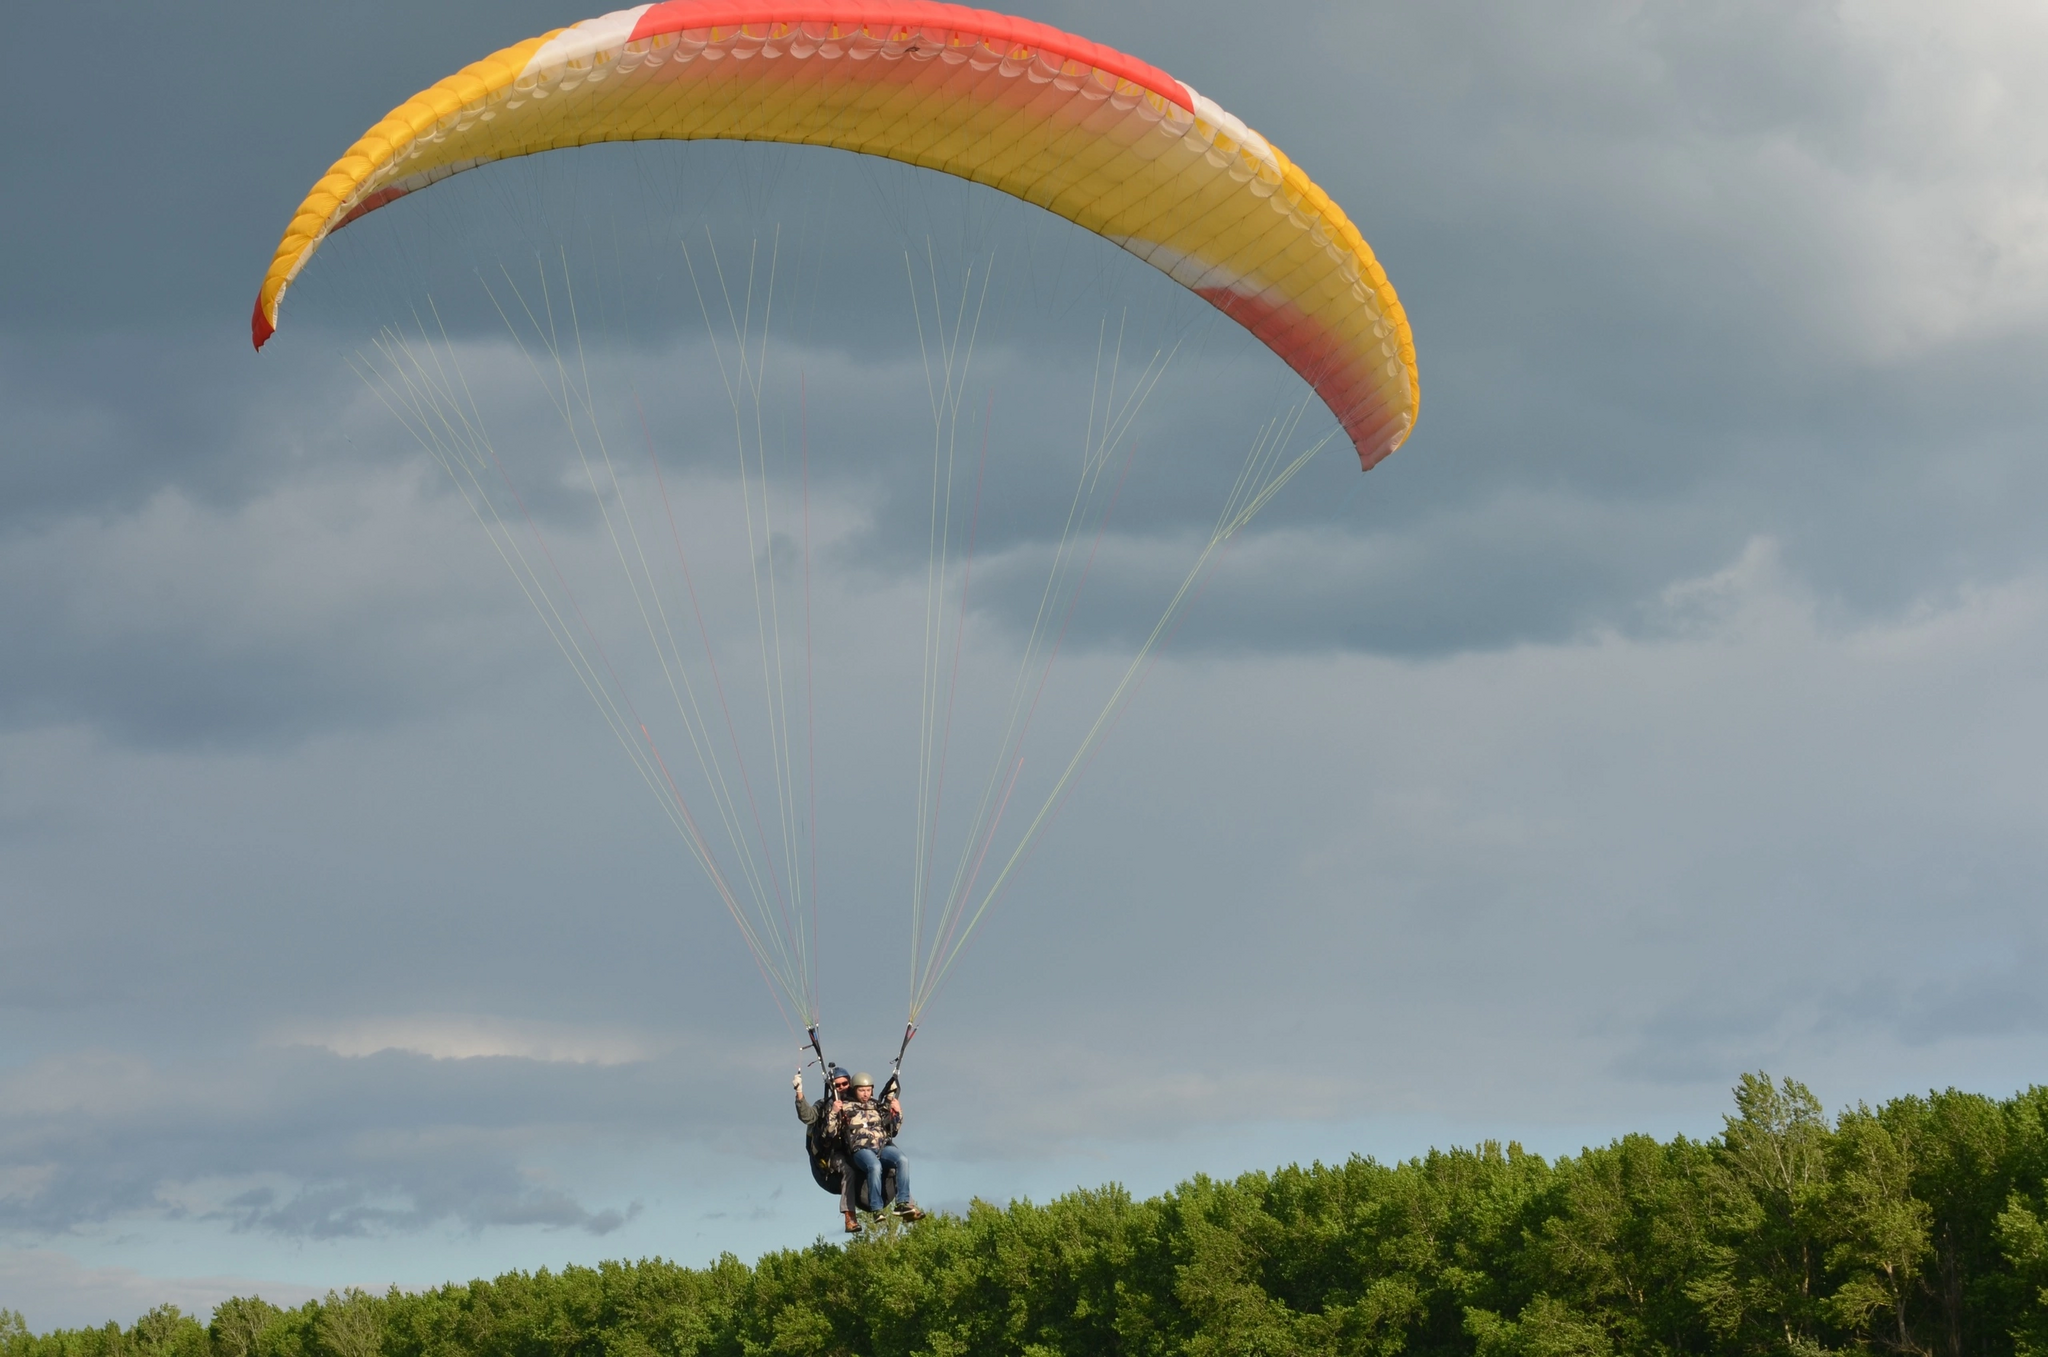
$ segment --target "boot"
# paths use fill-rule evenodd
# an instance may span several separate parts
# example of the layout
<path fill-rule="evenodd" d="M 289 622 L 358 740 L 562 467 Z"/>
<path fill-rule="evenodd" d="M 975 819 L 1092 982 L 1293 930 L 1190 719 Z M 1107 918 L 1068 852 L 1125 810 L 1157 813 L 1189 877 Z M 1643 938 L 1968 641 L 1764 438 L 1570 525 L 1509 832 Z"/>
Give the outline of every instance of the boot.
<path fill-rule="evenodd" d="M 853 1212 L 849 1210 L 843 1212 L 845 1232 L 850 1234 L 861 1232 L 862 1226 Z"/>

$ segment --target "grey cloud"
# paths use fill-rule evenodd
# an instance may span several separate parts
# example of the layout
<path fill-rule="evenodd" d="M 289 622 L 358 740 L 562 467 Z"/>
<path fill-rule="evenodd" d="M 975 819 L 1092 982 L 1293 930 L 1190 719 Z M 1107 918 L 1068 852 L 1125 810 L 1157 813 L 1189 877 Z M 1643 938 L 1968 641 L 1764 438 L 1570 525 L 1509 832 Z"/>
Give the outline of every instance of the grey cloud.
<path fill-rule="evenodd" d="M 178 1305 L 188 1313 L 203 1317 L 221 1302 L 235 1296 L 260 1295 L 285 1306 L 319 1298 L 328 1288 L 243 1276 L 162 1277 L 147 1275 L 132 1267 L 88 1267 L 67 1254 L 47 1249 L 11 1249 L 0 1251 L 0 1290 L 15 1299 L 33 1333 L 61 1327 L 96 1327 L 111 1318 L 124 1325 L 166 1301 Z"/>
<path fill-rule="evenodd" d="M 303 1187 L 287 1197 L 269 1188 L 254 1189 L 226 1200 L 220 1207 L 199 1217 L 225 1221 L 238 1230 L 260 1230 L 284 1236 L 317 1239 L 368 1237 L 394 1231 L 414 1231 L 451 1220 L 467 1228 L 538 1226 L 553 1229 L 576 1229 L 597 1237 L 611 1234 L 640 1212 L 641 1206 L 591 1211 L 566 1192 L 534 1188 L 510 1163 L 478 1163 L 473 1145 L 450 1145 L 441 1155 L 418 1157 L 397 1170 L 386 1169 L 378 1177 L 335 1185 Z M 396 1194 L 406 1202 L 398 1208 L 364 1201 Z"/>
<path fill-rule="evenodd" d="M 1021 891 L 1007 902 L 917 1049 L 918 1151 L 990 1152 L 1017 1163 L 1084 1148 L 1091 1137 L 1156 1140 L 1237 1089 L 1226 1115 L 1326 1120 L 1357 1106 L 1522 1107 L 1540 1115 L 1687 1097 L 1718 1110 L 1731 1073 L 1766 1062 L 1801 1073 L 1855 1059 L 1954 1063 L 1956 1039 L 1876 1021 L 1825 1023 L 1809 996 L 1816 967 L 1846 976 L 1897 974 L 1903 958 L 1969 930 L 1996 946 L 2031 929 L 2026 804 L 1951 756 L 1987 729 L 2024 750 L 2038 742 L 2024 682 L 1900 729 L 1893 720 L 1922 691 L 1953 693 L 1959 676 L 2031 671 L 2039 588 L 1903 624 L 1847 631 L 1824 624 L 1758 551 L 1673 603 L 1673 618 L 1636 636 L 1415 664 L 1338 654 L 1314 664 L 1259 656 L 1166 666 Z M 224 1110 L 192 1112 L 155 1091 L 114 1099 L 132 1071 L 79 1080 L 49 1068 L 15 1085 L 56 1101 L 11 1123 L 10 1168 L 60 1171 L 16 1223 L 153 1219 L 169 1206 L 262 1230 L 401 1231 L 421 1221 L 580 1220 L 549 1192 L 565 1192 L 593 1229 L 635 1198 L 491 1173 L 448 1174 L 447 1145 L 498 1168 L 539 1163 L 535 1144 L 626 1132 L 776 1159 L 792 1149 L 780 1056 L 766 1044 L 730 1054 L 734 1078 L 714 1120 L 675 1089 L 715 1060 L 588 1068 L 515 1061 L 300 1057 L 189 1081 Z M 437 807 L 435 779 L 418 772 L 378 793 L 398 819 L 421 816 L 437 851 L 494 866 L 477 900 L 435 900 L 441 882 L 405 856 L 381 866 L 427 884 L 404 896 L 372 874 L 338 875 L 335 910 L 266 935 L 260 970 L 289 972 L 259 1002 L 499 984 L 498 994 L 612 1014 L 684 997 L 725 1031 L 769 1021 L 708 899 L 697 931 L 669 943 L 652 921 L 680 906 L 670 879 L 561 815 L 514 820 L 566 863 L 602 855 L 605 879 L 483 848 Z M 901 902 L 832 859 L 832 1050 L 855 1050 L 889 1028 Z M 1016 1134 L 984 1128 L 994 1063 L 1061 1087 L 1060 1102 Z M 207 861 L 156 860 L 152 875 L 238 898 L 254 893 Z M 124 986 L 156 959 L 102 953 L 61 968 Z M 621 842 L 623 793 L 573 807 Z M 210 943 L 241 923 L 230 907 L 181 910 Z M 303 779 L 333 792 L 315 815 L 351 801 L 332 761 Z M 210 971 L 148 993 L 161 1006 L 209 991 Z M 256 1168 L 292 1181 L 171 1193 Z M 2008 862 L 2006 875 L 1952 883 L 1955 863 Z M 112 894 L 88 864 L 73 866 L 67 890 Z M 297 864 L 295 875 L 336 876 L 347 852 Z M 76 775 L 118 785 L 119 750 Z M 373 827 L 360 841 L 392 855 L 398 840 Z M 291 939 L 318 938 L 317 968 Z M 216 802 L 236 805 L 216 764 Z"/>
<path fill-rule="evenodd" d="M 1781 1062 L 1813 1022 L 1811 996 L 1798 986 L 1779 985 L 1770 1004 L 1756 1005 L 1753 993 L 1745 992 L 1743 1001 L 1735 1001 L 1733 994 L 1702 999 L 1680 1007 L 1669 1007 L 1630 1027 L 1626 1047 L 1611 1061 L 1614 1074 L 1648 1083 L 1688 1085 L 1726 1077 L 1727 1070 L 1748 1064 Z"/>
<path fill-rule="evenodd" d="M 167 490 L 128 515 L 68 518 L 0 541 L 7 585 L 0 592 L 0 623 L 18 638 L 0 661 L 0 720 L 17 725 L 88 721 L 119 738 L 156 746 L 263 738 L 301 738 L 318 729 L 394 719 L 416 709 L 428 674 L 466 667 L 471 686 L 491 673 L 497 599 L 464 586 L 461 569 L 476 556 L 456 546 L 443 526 L 466 527 L 421 493 L 417 479 L 401 471 L 384 477 L 303 485 L 221 510 Z M 411 527 L 388 551 L 366 550 L 355 530 L 376 521 Z"/>
<path fill-rule="evenodd" d="M 1818 1043 L 1857 1044 L 1877 1033 L 1906 1047 L 1928 1048 L 1981 1039 L 2029 1039 L 2048 1029 L 2048 1008 L 2029 979 L 2033 971 L 2021 956 L 2012 956 L 1943 976 L 1896 973 L 1847 979 L 1819 974 L 1771 984 L 1771 1000 L 1762 1003 L 1747 989 L 1667 1005 L 1628 1032 L 1629 1042 L 1612 1063 L 1616 1074 L 1647 1081 L 1686 1084 L 1712 1079 L 1746 1062 L 1783 1064 Z"/>
<path fill-rule="evenodd" d="M 1723 529 L 1695 511 L 1647 512 L 1633 505 L 1512 491 L 1498 497 L 1373 532 L 1334 518 L 1255 528 L 1227 548 L 1169 645 L 1176 654 L 1350 650 L 1417 657 L 1573 638 L 1629 617 L 1648 578 L 1680 578 L 1724 557 Z M 1141 642 L 1200 550 L 1203 540 L 1117 533 L 1097 546 L 1087 586 L 1076 600 L 1067 634 L 1079 646 L 1129 647 Z M 1043 589 L 1052 549 L 1020 550 L 988 563 L 977 603 L 1002 618 L 1029 620 Z"/>
<path fill-rule="evenodd" d="M 0 394 L 8 406 L 7 457 L 0 465 L 0 532 L 30 530 L 64 515 L 131 512 L 165 488 L 176 487 L 211 503 L 230 504 L 303 471 L 307 434 L 331 426 L 335 392 L 309 380 L 287 360 L 260 374 L 276 384 L 266 386 L 221 339 L 169 344 L 160 336 L 118 328 L 90 336 L 56 336 L 0 341 Z"/>
<path fill-rule="evenodd" d="M 249 302 L 286 213 L 336 152 L 406 95 L 447 74 L 448 52 L 505 46 L 561 22 L 550 6 L 529 3 L 475 10 L 369 6 L 292 16 L 235 1 L 184 14 L 100 2 L 18 14 L 20 50 L 46 53 L 50 59 L 25 63 L 0 96 L 0 113 L 11 126 L 37 128 L 36 137 L 5 149 L 4 169 L 30 211 L 10 212 L 0 231 L 5 257 L 15 261 L 4 303 L 5 324 L 38 335 L 90 333 L 112 324 L 168 337 L 187 330 L 246 337 Z"/>
<path fill-rule="evenodd" d="M 525 1160 L 548 1139 L 589 1133 L 598 1107 L 604 1131 L 646 1135 L 674 1123 L 683 1104 L 670 1072 L 641 1065 L 606 1067 L 494 1057 L 439 1061 L 398 1051 L 347 1059 L 304 1047 L 254 1052 L 235 1064 L 158 1068 L 127 1056 L 58 1057 L 12 1073 L 0 1137 L 0 1227 L 48 1235 L 131 1216 L 220 1222 L 232 1228 L 314 1240 L 456 1225 L 468 1229 L 525 1225 L 608 1234 L 639 1212 L 639 1203 L 588 1206 L 571 1191 L 537 1178 Z"/>
<path fill-rule="evenodd" d="M 1850 1029 L 1877 1026 L 1895 1033 L 1902 1043 L 1921 1045 L 1966 1038 L 2026 1036 L 2048 1030 L 2048 1007 L 2032 977 L 2038 974 L 2038 948 L 2013 949 L 1994 961 L 1980 960 L 1951 974 L 1869 977 L 1854 983 L 1832 986 L 1822 1001 L 1822 1020 L 1829 1028 Z"/>

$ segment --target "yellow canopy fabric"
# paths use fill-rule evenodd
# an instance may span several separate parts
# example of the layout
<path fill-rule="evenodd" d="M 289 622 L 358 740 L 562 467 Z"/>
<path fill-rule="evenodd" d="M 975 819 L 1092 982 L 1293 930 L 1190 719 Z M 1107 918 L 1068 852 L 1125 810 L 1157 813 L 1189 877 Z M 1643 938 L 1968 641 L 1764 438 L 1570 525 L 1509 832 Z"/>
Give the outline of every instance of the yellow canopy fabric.
<path fill-rule="evenodd" d="M 497 160 L 604 141 L 722 139 L 803 143 L 886 157 L 983 183 L 1049 210 L 1145 259 L 1249 328 L 1319 392 L 1369 468 L 1404 442 L 1418 414 L 1419 389 L 1412 336 L 1403 308 L 1372 251 L 1345 213 L 1279 150 L 1212 101 L 1142 61 L 1033 21 L 929 0 L 824 4 L 676 0 L 614 12 L 507 47 L 418 93 L 369 129 L 306 195 L 280 242 L 258 296 L 251 327 L 257 348 L 274 332 L 283 295 L 332 230 L 450 175 Z"/>

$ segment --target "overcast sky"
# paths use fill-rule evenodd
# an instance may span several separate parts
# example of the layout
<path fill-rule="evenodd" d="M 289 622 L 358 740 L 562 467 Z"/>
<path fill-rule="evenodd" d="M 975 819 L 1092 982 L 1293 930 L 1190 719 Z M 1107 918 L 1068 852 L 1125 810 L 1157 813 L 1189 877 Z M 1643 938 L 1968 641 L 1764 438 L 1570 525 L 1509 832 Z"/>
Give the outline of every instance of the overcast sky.
<path fill-rule="evenodd" d="M 1744 1069 L 1801 1077 L 1832 1107 L 1950 1084 L 2001 1096 L 2042 1077 L 2048 862 L 2048 466 L 2040 452 L 2048 337 L 2048 19 L 2036 5 L 1566 3 L 1359 5 L 1034 5 L 1025 11 L 1156 62 L 1262 130 L 1342 202 L 1380 255 L 1415 324 L 1424 403 L 1413 440 L 1367 477 L 1329 451 L 1237 542 L 930 1012 L 909 1064 L 907 1151 L 927 1206 L 1180 1178 L 1500 1136 L 1555 1154 L 1628 1130 L 1711 1135 Z M 787 1090 L 794 1045 L 735 930 L 452 487 L 348 367 L 378 326 L 432 295 L 534 494 L 532 511 L 601 625 L 626 619 L 598 518 L 564 477 L 566 450 L 476 275 L 556 239 L 615 299 L 590 347 L 618 414 L 643 395 L 721 637 L 752 624 L 734 482 L 691 413 L 724 400 L 674 253 L 611 247 L 619 223 L 690 227 L 727 250 L 782 226 L 801 266 L 777 283 L 803 312 L 776 341 L 810 436 L 823 1006 L 833 1054 L 883 1068 L 902 1018 L 931 435 L 901 249 L 930 236 L 945 291 L 994 261 L 998 282 L 969 394 L 993 431 L 958 735 L 963 769 L 988 738 L 1056 538 L 1104 324 L 1130 324 L 1130 352 L 1183 342 L 1149 406 L 1027 768 L 1071 748 L 1181 570 L 1255 430 L 1304 394 L 1271 356 L 1131 261 L 1022 206 L 817 154 L 701 147 L 571 153 L 462 177 L 354 225 L 313 263 L 269 349 L 248 352 L 247 310 L 277 234 L 308 183 L 384 109 L 482 53 L 581 16 L 535 3 L 283 7 L 234 2 L 181 11 L 79 3 L 12 15 L 23 62 L 0 92 L 11 203 L 0 227 L 0 1302 L 45 1329 L 256 1291 L 274 1300 L 655 1252 L 691 1263 L 809 1241 L 838 1222 L 800 1164 Z M 789 525 L 767 553 L 791 581 L 807 555 Z"/>

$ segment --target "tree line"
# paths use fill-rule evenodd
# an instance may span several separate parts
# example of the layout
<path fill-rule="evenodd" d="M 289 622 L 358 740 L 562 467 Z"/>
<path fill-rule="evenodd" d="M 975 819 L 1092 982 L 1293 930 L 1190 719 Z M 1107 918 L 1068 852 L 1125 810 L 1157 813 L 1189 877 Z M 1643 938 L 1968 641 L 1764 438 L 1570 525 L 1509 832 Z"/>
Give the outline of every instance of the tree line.
<path fill-rule="evenodd" d="M 1002 1208 L 977 1201 L 965 1216 L 938 1215 L 905 1232 L 769 1254 L 750 1267 L 729 1254 L 700 1270 L 657 1259 L 507 1275 L 415 1293 L 335 1293 L 289 1310 L 250 1297 L 225 1301 L 206 1324 L 164 1305 L 131 1325 L 30 1335 L 17 1315 L 0 1310 L 0 1357 L 754 1357 L 841 1354 L 1206 1357 L 1433 1354 L 1486 1357 L 1875 1352 L 1951 1357 L 2048 1357 L 2048 1087 L 1998 1100 L 1952 1090 L 1851 1109 L 1832 1119 L 1804 1085 L 1744 1075 L 1721 1135 L 1702 1141 L 1633 1135 L 1555 1162 L 1494 1141 L 1387 1165 L 1365 1158 L 1217 1181 L 1202 1176 L 1146 1201 L 1113 1186 Z"/>

